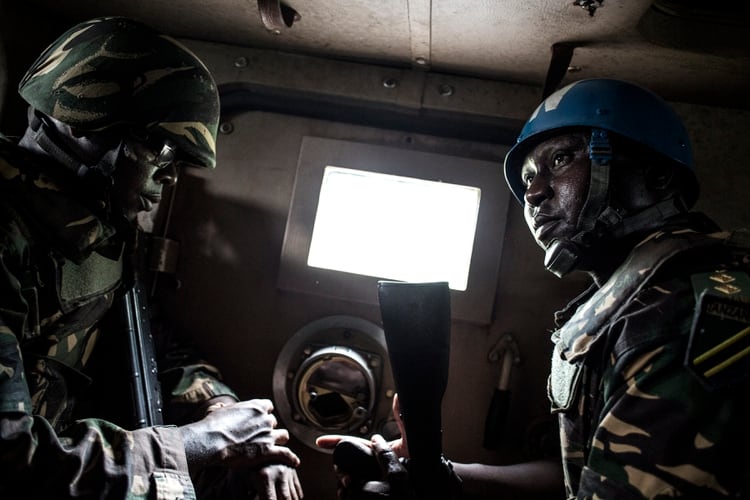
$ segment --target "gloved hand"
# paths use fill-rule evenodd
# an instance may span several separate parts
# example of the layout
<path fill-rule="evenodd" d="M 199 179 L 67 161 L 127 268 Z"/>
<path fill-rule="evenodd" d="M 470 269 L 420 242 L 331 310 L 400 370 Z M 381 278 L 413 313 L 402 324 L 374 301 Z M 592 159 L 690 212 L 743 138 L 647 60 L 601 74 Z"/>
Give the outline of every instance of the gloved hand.
<path fill-rule="evenodd" d="M 409 459 L 403 458 L 401 460 L 381 435 L 374 434 L 368 447 L 355 440 L 342 439 L 334 450 L 333 458 L 340 482 L 338 494 L 340 500 L 457 500 L 461 498 L 461 481 L 447 461 L 443 461 L 425 480 L 423 484 L 413 484 L 409 471 Z"/>
<path fill-rule="evenodd" d="M 302 490 L 295 469 L 300 463 L 299 457 L 284 445 L 290 440 L 286 429 L 276 429 L 277 421 L 273 413 L 273 403 L 265 398 L 231 403 L 220 402 L 209 407 L 203 419 L 180 427 L 190 471 L 207 466 L 219 466 L 247 470 L 261 500 L 297 500 L 302 497 Z"/>
<path fill-rule="evenodd" d="M 316 445 L 322 448 L 333 450 L 334 467 L 338 480 L 338 495 L 340 499 L 358 498 L 355 495 L 367 481 L 382 479 L 383 474 L 380 463 L 376 457 L 371 440 L 346 435 L 331 434 L 319 436 L 316 440 Z M 403 422 L 400 417 L 400 410 L 397 393 L 392 401 L 392 413 L 402 437 L 389 442 L 387 446 L 396 454 L 396 458 L 409 457 Z"/>
<path fill-rule="evenodd" d="M 336 436 L 338 440 L 333 451 L 334 468 L 338 478 L 338 488 L 337 492 L 339 500 L 361 500 L 376 499 L 411 500 L 408 487 L 408 473 L 400 462 L 399 458 L 387 442 L 379 435 L 374 435 L 370 441 L 350 436 Z M 322 436 L 324 447 L 330 444 L 335 436 Z"/>
<path fill-rule="evenodd" d="M 402 437 L 387 443 L 381 435 L 373 435 L 370 441 L 352 436 L 340 435 L 323 435 L 316 440 L 316 444 L 322 448 L 333 449 L 333 460 L 339 483 L 338 496 L 340 500 L 367 500 L 376 499 L 409 500 L 455 500 L 461 498 L 461 481 L 447 461 L 443 461 L 428 480 L 438 485 L 435 491 L 424 492 L 422 487 L 417 490 L 430 496 L 422 499 L 414 490 L 414 485 L 410 483 L 408 447 L 401 418 L 397 394 L 393 402 L 392 412 Z"/>

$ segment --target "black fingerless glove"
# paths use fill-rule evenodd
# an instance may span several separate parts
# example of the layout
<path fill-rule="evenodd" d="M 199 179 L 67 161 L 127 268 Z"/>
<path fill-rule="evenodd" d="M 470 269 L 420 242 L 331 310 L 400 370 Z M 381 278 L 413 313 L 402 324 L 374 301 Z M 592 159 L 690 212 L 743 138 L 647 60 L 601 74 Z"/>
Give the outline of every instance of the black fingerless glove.
<path fill-rule="evenodd" d="M 334 464 L 339 474 L 348 476 L 347 487 L 341 492 L 344 499 L 351 500 L 387 499 L 392 500 L 460 500 L 462 496 L 462 481 L 455 472 L 451 463 L 442 456 L 440 462 L 425 464 L 409 459 L 381 456 L 379 461 L 371 448 L 356 441 L 341 440 L 336 446 L 333 453 Z"/>

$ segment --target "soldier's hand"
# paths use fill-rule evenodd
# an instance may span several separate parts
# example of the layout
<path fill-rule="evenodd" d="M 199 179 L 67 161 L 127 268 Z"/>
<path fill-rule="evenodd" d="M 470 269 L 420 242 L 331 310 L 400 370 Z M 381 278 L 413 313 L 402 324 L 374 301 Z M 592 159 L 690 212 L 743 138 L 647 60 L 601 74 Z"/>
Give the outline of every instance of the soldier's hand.
<path fill-rule="evenodd" d="M 391 458 L 390 454 L 380 457 L 376 456 L 372 441 L 348 435 L 336 435 L 332 434 L 319 436 L 316 440 L 316 445 L 322 448 L 333 450 L 334 467 L 338 481 L 338 497 L 342 500 L 364 498 L 383 498 L 382 491 L 378 492 L 387 486 L 386 474 L 390 467 L 382 461 Z M 404 426 L 400 416 L 400 409 L 398 401 L 398 395 L 394 395 L 392 406 L 392 412 L 401 436 L 380 446 L 391 451 L 397 462 L 399 458 L 408 458 L 409 454 L 404 431 Z M 365 491 L 364 484 L 371 483 Z M 391 470 L 396 468 L 391 466 Z"/>
<path fill-rule="evenodd" d="M 398 394 L 395 393 L 392 404 L 392 414 L 398 428 L 400 437 L 388 442 L 388 446 L 394 451 L 399 458 L 409 458 L 408 444 L 406 438 L 404 425 L 400 413 Z M 340 441 L 348 441 L 359 446 L 371 447 L 371 441 L 369 440 L 348 435 L 334 434 L 320 435 L 316 440 L 316 445 L 325 449 L 335 449 Z"/>
<path fill-rule="evenodd" d="M 392 446 L 379 435 L 374 435 L 371 440 L 342 435 L 326 435 L 318 438 L 316 443 L 323 448 L 333 448 L 333 462 L 338 481 L 337 495 L 340 500 L 363 500 L 388 498 L 395 500 L 407 500 L 408 476 Z"/>
<path fill-rule="evenodd" d="M 392 500 L 409 500 L 415 498 L 409 487 L 409 476 L 407 470 L 401 463 L 397 455 L 381 435 L 375 434 L 371 440 L 371 446 L 381 471 L 382 480 L 374 480 L 365 482 L 360 493 L 356 498 L 364 500 L 382 499 L 386 498 Z"/>
<path fill-rule="evenodd" d="M 232 403 L 219 403 L 210 407 L 203 419 L 180 427 L 188 462 L 190 468 L 211 465 L 257 469 L 268 464 L 276 464 L 297 467 L 300 461 L 296 454 L 283 445 L 289 441 L 289 433 L 284 429 L 276 429 L 277 421 L 273 413 L 273 404 L 268 399 L 256 399 Z"/>
<path fill-rule="evenodd" d="M 257 470 L 251 471 L 251 479 L 256 495 L 256 500 L 301 500 L 304 495 L 297 473 L 296 469 L 283 465 L 267 465 Z"/>

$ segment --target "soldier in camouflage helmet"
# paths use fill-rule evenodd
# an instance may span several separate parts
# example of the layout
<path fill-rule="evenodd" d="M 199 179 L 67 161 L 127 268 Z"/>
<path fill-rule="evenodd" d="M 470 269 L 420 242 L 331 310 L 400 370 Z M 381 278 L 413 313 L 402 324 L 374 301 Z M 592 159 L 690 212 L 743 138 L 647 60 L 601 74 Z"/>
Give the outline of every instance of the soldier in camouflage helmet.
<path fill-rule="evenodd" d="M 561 462 L 544 460 L 503 466 L 453 464 L 466 492 L 494 498 L 503 494 L 518 498 L 640 499 L 671 498 L 750 498 L 750 397 L 750 231 L 722 231 L 704 214 L 690 211 L 698 195 L 689 138 L 679 117 L 664 100 L 640 86 L 608 78 L 577 81 L 551 94 L 534 112 L 505 158 L 506 181 L 523 208 L 525 219 L 534 239 L 545 252 L 545 267 L 559 277 L 575 271 L 589 273 L 593 285 L 557 314 L 548 396 L 560 427 Z M 397 491 L 405 475 L 394 454 L 380 453 L 381 463 L 391 472 L 377 489 L 370 483 L 350 498 L 373 498 L 369 492 Z M 386 443 L 376 435 L 371 444 L 379 453 L 392 449 L 400 456 L 409 454 L 402 442 Z M 324 436 L 317 442 L 324 447 L 336 446 L 340 437 Z"/>
<path fill-rule="evenodd" d="M 120 296 L 127 280 L 123 273 L 130 256 L 139 213 L 150 210 L 160 201 L 163 187 L 176 183 L 178 171 L 186 165 L 213 169 L 219 108 L 217 85 L 203 63 L 180 43 L 130 19 L 111 17 L 87 21 L 70 29 L 41 54 L 20 83 L 19 92 L 29 104 L 29 127 L 19 141 L 0 135 L 0 498 L 195 498 L 197 479 L 218 479 L 205 490 L 227 499 L 230 491 L 244 498 L 257 492 L 259 499 L 300 499 L 302 494 L 295 468 L 300 459 L 284 445 L 290 439 L 286 430 L 278 428 L 270 400 L 241 401 L 221 380 L 220 372 L 197 357 L 171 356 L 186 362 L 163 364 L 165 411 L 172 424 L 129 430 L 94 415 L 82 414 L 93 346 L 107 333 L 102 319 Z"/>
<path fill-rule="evenodd" d="M 156 34 L 145 36 L 143 26 L 128 19 L 109 18 L 84 22 L 71 29 L 45 50 L 29 69 L 19 85 L 19 94 L 42 116 L 50 117 L 82 133 L 116 130 L 109 137 L 116 141 L 121 140 L 122 130 L 130 130 L 137 138 L 168 142 L 179 152 L 182 160 L 197 166 L 211 168 L 215 166 L 215 145 L 219 114 L 219 101 L 215 82 L 205 66 L 195 55 L 173 38 Z M 94 168 L 104 168 L 99 163 Z"/>

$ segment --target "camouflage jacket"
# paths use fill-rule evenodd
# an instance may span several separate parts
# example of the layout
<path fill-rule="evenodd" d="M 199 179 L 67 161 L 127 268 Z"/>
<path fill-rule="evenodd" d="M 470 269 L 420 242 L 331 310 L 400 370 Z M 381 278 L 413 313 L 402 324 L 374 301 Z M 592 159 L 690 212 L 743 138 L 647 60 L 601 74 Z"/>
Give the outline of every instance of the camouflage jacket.
<path fill-rule="evenodd" d="M 95 343 L 113 333 L 102 328 L 104 315 L 112 306 L 122 281 L 123 246 L 115 230 L 38 169 L 28 168 L 29 160 L 8 140 L 0 135 L 0 498 L 61 498 L 83 496 L 87 498 L 194 498 L 195 492 L 190 479 L 180 432 L 173 424 L 130 431 L 96 415 L 79 415 L 92 382 L 86 373 Z M 162 388 L 167 409 L 198 404 L 217 395 L 237 396 L 221 382 L 217 370 L 196 358 L 174 357 L 191 362 L 187 364 L 172 363 L 165 377 L 172 385 Z"/>
<path fill-rule="evenodd" d="M 749 366 L 741 351 L 747 352 L 748 341 L 740 338 L 748 331 L 750 291 L 750 240 L 747 232 L 703 234 L 686 229 L 655 234 L 635 248 L 627 260 L 600 289 L 591 288 L 568 308 L 575 313 L 552 335 L 555 343 L 548 389 L 553 411 L 559 414 L 566 489 L 569 498 L 714 498 L 737 497 L 746 492 L 750 468 L 750 406 L 747 395 Z M 696 299 L 721 295 L 712 286 L 721 284 L 718 275 L 738 277 L 729 292 L 742 312 L 740 323 L 728 322 L 728 326 L 699 327 L 704 316 L 696 306 Z M 716 384 L 702 376 L 696 376 L 686 361 L 698 357 L 693 345 L 701 351 L 720 350 L 727 336 L 734 338 L 737 357 L 725 367 L 730 375 Z M 703 281 L 712 285 L 692 286 L 691 279 L 698 275 L 711 278 Z"/>

